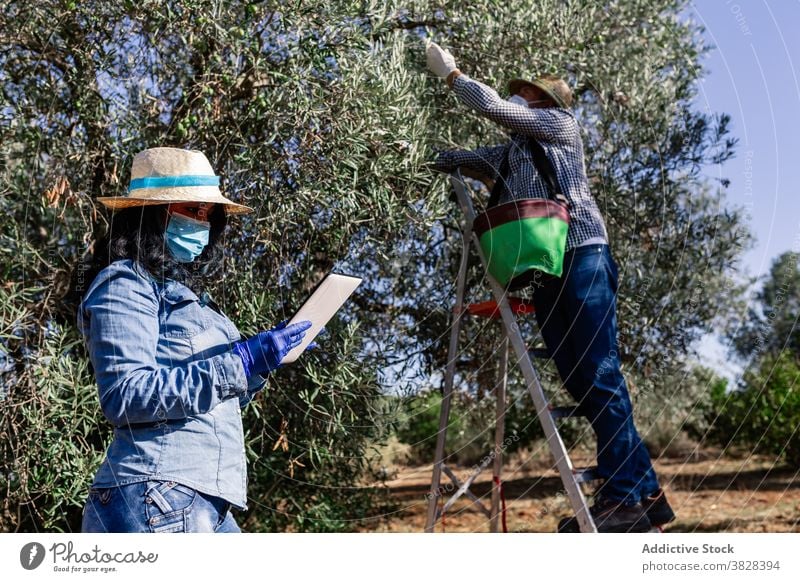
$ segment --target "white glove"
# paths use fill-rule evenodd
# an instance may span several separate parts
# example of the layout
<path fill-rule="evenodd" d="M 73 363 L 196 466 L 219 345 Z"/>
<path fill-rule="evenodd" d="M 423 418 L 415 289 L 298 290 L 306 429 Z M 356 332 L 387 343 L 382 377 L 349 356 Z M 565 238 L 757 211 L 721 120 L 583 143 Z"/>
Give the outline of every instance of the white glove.
<path fill-rule="evenodd" d="M 457 69 L 456 63 L 454 58 L 450 52 L 442 48 L 437 44 L 432 42 L 427 46 L 426 53 L 427 66 L 434 74 L 441 78 L 446 79 L 448 75 Z"/>

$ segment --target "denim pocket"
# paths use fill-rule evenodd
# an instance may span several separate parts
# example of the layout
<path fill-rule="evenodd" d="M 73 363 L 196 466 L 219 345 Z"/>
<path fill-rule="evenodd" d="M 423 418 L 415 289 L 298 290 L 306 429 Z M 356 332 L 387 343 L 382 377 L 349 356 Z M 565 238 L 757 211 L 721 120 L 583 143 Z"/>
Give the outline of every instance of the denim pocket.
<path fill-rule="evenodd" d="M 616 294 L 618 290 L 618 282 L 619 276 L 618 267 L 611 254 L 608 250 L 605 257 L 606 268 L 609 275 L 612 288 L 613 292 Z"/>
<path fill-rule="evenodd" d="M 116 488 L 107 488 L 91 487 L 89 493 L 89 497 L 90 501 L 99 503 L 102 505 L 108 505 L 111 499 L 113 493 Z"/>
<path fill-rule="evenodd" d="M 145 493 L 146 514 L 150 531 L 154 533 L 163 533 L 186 532 L 187 517 L 191 512 L 197 495 L 196 491 L 188 487 L 178 484 L 173 481 L 148 481 Z"/>
<path fill-rule="evenodd" d="M 90 529 L 91 525 L 97 520 L 90 520 L 87 512 L 91 513 L 91 517 L 96 516 L 99 508 L 105 509 L 110 503 L 113 493 L 116 488 L 105 488 L 91 487 L 88 493 L 86 501 L 82 510 L 82 531 L 104 531 L 102 530 L 94 530 Z"/>

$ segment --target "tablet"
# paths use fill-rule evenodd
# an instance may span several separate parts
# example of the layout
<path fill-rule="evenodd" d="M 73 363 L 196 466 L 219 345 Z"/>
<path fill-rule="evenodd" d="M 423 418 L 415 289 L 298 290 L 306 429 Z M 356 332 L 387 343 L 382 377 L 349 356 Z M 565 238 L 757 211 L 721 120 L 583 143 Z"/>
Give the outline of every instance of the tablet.
<path fill-rule="evenodd" d="M 318 286 L 291 320 L 289 324 L 307 320 L 313 324 L 306 332 L 302 343 L 291 351 L 281 360 L 282 364 L 290 363 L 296 360 L 359 285 L 363 279 L 334 273 L 329 273 Z"/>

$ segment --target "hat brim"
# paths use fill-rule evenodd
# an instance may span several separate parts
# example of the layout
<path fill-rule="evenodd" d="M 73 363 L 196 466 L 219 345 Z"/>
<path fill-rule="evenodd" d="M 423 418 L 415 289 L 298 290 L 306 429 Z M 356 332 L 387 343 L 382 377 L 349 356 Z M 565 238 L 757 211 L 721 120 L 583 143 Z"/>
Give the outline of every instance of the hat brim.
<path fill-rule="evenodd" d="M 524 86 L 534 86 L 532 82 L 528 80 L 522 79 L 512 79 L 508 84 L 509 94 L 514 95 L 518 93 Z"/>
<path fill-rule="evenodd" d="M 164 189 L 160 188 L 142 189 L 136 189 L 137 196 L 97 197 L 98 201 L 111 210 L 117 210 L 140 206 L 167 204 L 189 202 L 201 202 L 219 204 L 224 206 L 227 214 L 244 214 L 254 212 L 253 208 L 233 202 L 221 195 L 216 187 L 199 187 L 179 188 Z"/>
<path fill-rule="evenodd" d="M 509 94 L 514 95 L 518 93 L 525 86 L 535 87 L 545 93 L 558 107 L 567 109 L 568 107 L 558 95 L 557 95 L 545 85 L 540 82 L 526 80 L 524 79 L 512 79 L 508 84 Z"/>

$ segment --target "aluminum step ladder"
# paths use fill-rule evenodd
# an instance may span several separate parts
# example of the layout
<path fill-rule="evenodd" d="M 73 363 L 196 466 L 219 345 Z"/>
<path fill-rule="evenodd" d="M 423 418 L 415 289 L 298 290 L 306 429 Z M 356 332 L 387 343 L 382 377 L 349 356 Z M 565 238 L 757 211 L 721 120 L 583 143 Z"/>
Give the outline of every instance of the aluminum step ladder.
<path fill-rule="evenodd" d="M 598 533 L 580 484 L 596 479 L 595 468 L 581 469 L 574 468 L 556 425 L 556 419 L 579 416 L 575 407 L 552 408 L 549 404 L 532 361 L 533 356 L 522 336 L 516 317 L 533 312 L 523 301 L 509 297 L 506 290 L 486 271 L 495 302 L 464 306 L 465 288 L 471 245 L 475 247 L 485 270 L 487 262 L 473 228 L 475 213 L 471 198 L 460 172 L 456 171 L 449 178 L 464 217 L 462 251 L 456 286 L 456 300 L 453 310 L 453 317 L 430 492 L 428 496 L 428 505 L 425 532 L 433 532 L 436 524 L 457 499 L 464 495 L 470 498 L 490 520 L 490 532 L 498 531 L 502 460 L 503 427 L 509 344 L 513 349 L 534 403 L 537 415 L 581 532 Z M 502 340 L 495 395 L 497 400 L 494 450 L 462 483 L 445 464 L 445 443 L 453 390 L 460 329 L 463 319 L 470 315 L 496 316 L 498 311 L 506 331 Z M 477 476 L 488 467 L 488 458 L 493 463 L 493 482 L 491 506 L 488 510 L 469 489 Z M 450 478 L 456 490 L 440 508 L 440 501 L 449 489 L 441 486 L 442 472 Z"/>

